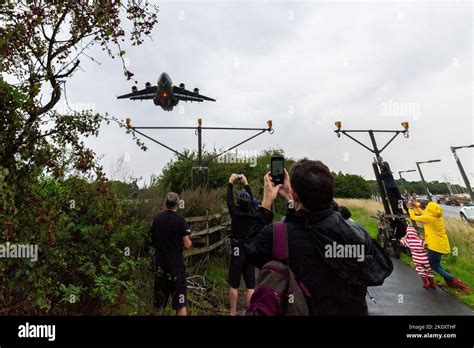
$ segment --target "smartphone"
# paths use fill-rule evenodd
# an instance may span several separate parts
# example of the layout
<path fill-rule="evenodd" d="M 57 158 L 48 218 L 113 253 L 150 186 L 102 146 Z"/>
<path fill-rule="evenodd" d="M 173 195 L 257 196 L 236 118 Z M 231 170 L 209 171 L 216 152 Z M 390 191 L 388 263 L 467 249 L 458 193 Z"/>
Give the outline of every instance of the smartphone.
<path fill-rule="evenodd" d="M 280 156 L 276 156 L 278 157 L 271 157 L 271 176 L 274 184 L 276 185 L 280 184 L 283 184 L 284 178 L 284 157 Z"/>

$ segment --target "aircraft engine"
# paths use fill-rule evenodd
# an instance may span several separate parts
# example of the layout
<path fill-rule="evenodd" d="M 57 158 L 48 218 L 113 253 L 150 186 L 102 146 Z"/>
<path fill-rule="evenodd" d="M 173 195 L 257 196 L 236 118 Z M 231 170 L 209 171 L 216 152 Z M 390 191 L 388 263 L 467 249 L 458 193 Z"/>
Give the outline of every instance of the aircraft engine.
<path fill-rule="evenodd" d="M 150 82 L 146 82 L 145 86 L 146 88 L 150 88 L 151 87 L 151 83 Z"/>
<path fill-rule="evenodd" d="M 198 88 L 194 88 L 193 92 L 196 94 L 199 94 L 199 89 Z"/>
<path fill-rule="evenodd" d="M 138 89 L 137 86 L 132 86 L 132 92 L 135 93 L 139 90 Z"/>
<path fill-rule="evenodd" d="M 185 88 L 185 84 L 184 83 L 180 83 L 179 86 L 180 88 L 184 89 Z"/>

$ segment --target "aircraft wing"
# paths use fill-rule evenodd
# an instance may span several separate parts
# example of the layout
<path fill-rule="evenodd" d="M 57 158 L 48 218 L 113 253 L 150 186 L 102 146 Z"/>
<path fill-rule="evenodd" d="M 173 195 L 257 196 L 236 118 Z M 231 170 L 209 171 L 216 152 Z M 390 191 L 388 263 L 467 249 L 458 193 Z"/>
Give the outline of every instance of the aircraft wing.
<path fill-rule="evenodd" d="M 194 101 L 198 102 L 207 101 L 213 101 L 215 102 L 216 100 L 197 93 L 192 92 L 183 88 L 177 86 L 173 86 L 173 92 L 176 98 L 183 101 Z"/>
<path fill-rule="evenodd" d="M 152 86 L 148 88 L 147 88 L 134 92 L 123 95 L 117 97 L 117 99 L 124 99 L 139 100 L 152 99 L 156 96 L 157 86 Z"/>

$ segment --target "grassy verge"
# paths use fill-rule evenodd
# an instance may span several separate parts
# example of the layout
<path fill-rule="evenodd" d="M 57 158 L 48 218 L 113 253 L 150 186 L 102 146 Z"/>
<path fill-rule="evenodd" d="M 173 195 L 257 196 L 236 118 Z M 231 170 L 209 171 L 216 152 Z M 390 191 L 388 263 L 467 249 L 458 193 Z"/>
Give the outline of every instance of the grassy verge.
<path fill-rule="evenodd" d="M 445 222 L 446 229 L 451 245 L 452 253 L 442 257 L 442 265 L 447 271 L 463 280 L 472 290 L 470 294 L 464 294 L 454 289 L 443 287 L 444 290 L 451 294 L 470 307 L 474 309 L 474 228 L 463 224 L 460 220 L 446 217 Z M 377 233 L 377 221 L 370 217 L 378 210 L 382 210 L 381 204 L 377 201 L 353 199 L 337 199 L 338 204 L 347 206 L 351 211 L 353 219 L 365 225 L 371 237 L 375 237 Z M 413 263 L 410 257 L 402 253 L 401 260 L 413 267 Z M 444 284 L 444 280 L 438 274 L 434 274 L 438 283 Z"/>
<path fill-rule="evenodd" d="M 376 238 L 377 236 L 378 227 L 378 223 L 376 219 L 372 218 L 367 212 L 367 211 L 362 208 L 352 208 L 351 211 L 352 215 L 352 219 L 362 224 L 367 230 L 371 238 Z"/>
<path fill-rule="evenodd" d="M 227 275 L 228 269 L 227 258 L 223 251 L 216 251 L 209 259 L 201 258 L 202 259 L 195 258 L 187 267 L 187 276 L 194 284 L 195 288 L 191 289 L 188 285 L 188 302 L 187 307 L 188 311 L 188 315 L 197 316 L 229 315 Z M 136 279 L 134 279 L 136 296 L 133 303 L 124 303 L 117 311 L 111 314 L 120 315 L 160 315 L 153 305 L 153 282 L 154 276 L 150 270 L 144 268 L 143 273 L 137 275 Z M 166 316 L 174 316 L 176 312 L 172 309 L 171 302 L 169 298 L 167 305 L 163 310 L 161 315 Z"/>
<path fill-rule="evenodd" d="M 364 225 L 366 228 L 371 238 L 376 238 L 378 229 L 378 222 L 375 218 L 371 218 L 379 211 L 383 211 L 383 207 L 381 203 L 377 201 L 373 200 L 365 199 L 342 199 L 335 199 L 339 206 L 345 206 L 350 209 L 352 215 L 352 219 Z"/>
<path fill-rule="evenodd" d="M 187 271 L 188 276 L 199 275 L 203 275 L 197 282 L 207 290 L 203 291 L 194 291 L 188 288 L 189 311 L 189 315 L 229 315 L 228 302 L 228 293 L 227 276 L 228 268 L 227 259 L 222 252 L 217 252 L 208 259 L 189 267 Z"/>
<path fill-rule="evenodd" d="M 442 261 L 442 265 L 447 271 L 463 280 L 471 289 L 471 294 L 465 295 L 451 288 L 446 288 L 446 291 L 453 294 L 474 309 L 474 227 L 464 225 L 460 220 L 451 218 L 446 218 L 445 223 L 451 246 L 453 251 L 451 254 L 443 256 Z M 444 282 L 440 276 L 436 275 L 437 282 Z"/>

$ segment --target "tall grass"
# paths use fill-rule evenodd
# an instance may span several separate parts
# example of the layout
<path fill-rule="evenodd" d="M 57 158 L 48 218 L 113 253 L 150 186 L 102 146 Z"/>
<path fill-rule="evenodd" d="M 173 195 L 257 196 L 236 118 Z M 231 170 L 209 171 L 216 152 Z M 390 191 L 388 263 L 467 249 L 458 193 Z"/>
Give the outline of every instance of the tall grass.
<path fill-rule="evenodd" d="M 227 260 L 223 252 L 216 252 L 208 259 L 203 259 L 199 262 L 194 263 L 187 270 L 188 276 L 197 275 L 202 275 L 204 280 L 204 284 L 207 290 L 204 292 L 198 292 L 188 289 L 188 309 L 189 315 L 204 315 L 208 316 L 225 315 L 229 315 L 228 295 L 227 274 L 228 267 Z"/>
<path fill-rule="evenodd" d="M 448 237 L 450 241 L 452 253 L 442 257 L 442 265 L 447 271 L 463 280 L 472 290 L 470 294 L 464 294 L 451 288 L 443 287 L 446 291 L 452 294 L 472 308 L 474 308 L 474 227 L 464 224 L 461 220 L 447 217 L 445 220 L 445 225 Z M 382 211 L 383 207 L 381 203 L 373 200 L 353 199 L 337 199 L 337 204 L 346 206 L 352 211 L 353 219 L 365 225 L 367 228 L 371 237 L 375 236 L 377 232 L 376 227 L 377 223 L 375 219 L 371 218 L 377 211 Z M 405 255 L 402 255 L 401 260 L 412 265 L 411 259 Z M 436 278 L 437 282 L 443 284 L 444 282 L 440 276 L 436 274 Z"/>
<path fill-rule="evenodd" d="M 362 209 L 372 215 L 375 215 L 379 211 L 383 211 L 383 206 L 381 202 L 371 199 L 358 199 L 340 198 L 336 198 L 336 202 L 341 206 L 345 206 L 352 211 L 354 208 L 358 209 Z"/>
<path fill-rule="evenodd" d="M 368 232 L 370 237 L 375 239 L 377 237 L 378 229 L 378 221 L 374 217 L 378 211 L 383 211 L 383 207 L 382 203 L 374 200 L 368 199 L 357 199 L 337 198 L 336 201 L 339 206 L 345 206 L 350 210 L 352 215 L 352 219 L 360 223 L 365 226 Z"/>
<path fill-rule="evenodd" d="M 471 289 L 471 294 L 464 295 L 452 289 L 448 289 L 448 292 L 453 293 L 464 302 L 474 308 L 474 227 L 466 225 L 459 219 L 449 218 L 445 218 L 445 224 L 453 253 L 443 256 L 442 263 L 443 267 L 449 272 L 463 280 Z M 438 276 L 437 280 L 442 281 L 442 278 Z"/>
<path fill-rule="evenodd" d="M 220 198 L 220 193 L 215 190 L 198 190 L 188 190 L 181 193 L 180 197 L 184 202 L 184 208 L 183 215 L 187 217 L 198 216 L 202 216 L 207 214 L 205 213 L 213 214 L 221 212 L 222 209 L 226 207 L 225 199 Z"/>

